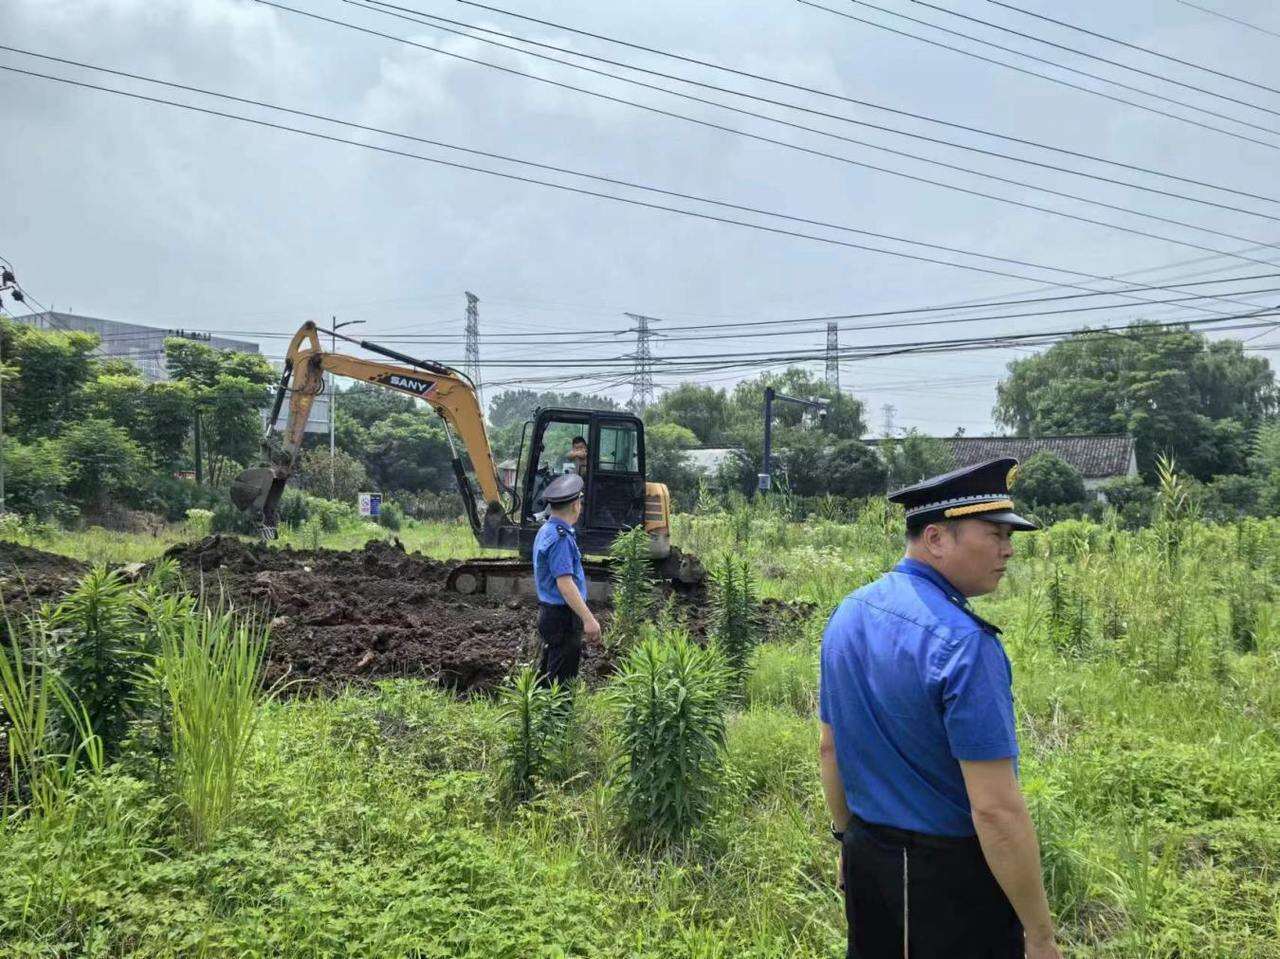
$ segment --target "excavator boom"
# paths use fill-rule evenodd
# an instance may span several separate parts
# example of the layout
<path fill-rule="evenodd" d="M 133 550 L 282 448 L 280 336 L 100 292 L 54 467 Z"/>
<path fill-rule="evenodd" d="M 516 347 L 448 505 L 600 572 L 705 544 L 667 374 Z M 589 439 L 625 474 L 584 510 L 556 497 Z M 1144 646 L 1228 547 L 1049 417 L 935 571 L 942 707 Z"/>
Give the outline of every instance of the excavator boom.
<path fill-rule="evenodd" d="M 482 545 L 488 545 L 498 527 L 511 522 L 502 508 L 502 492 L 497 468 L 488 439 L 475 388 L 462 373 L 441 364 L 417 359 L 366 341 L 355 341 L 363 348 L 400 361 L 403 366 L 323 350 L 316 324 L 308 321 L 291 340 L 263 448 L 270 465 L 244 471 L 232 485 L 231 496 L 238 508 L 262 513 L 264 526 L 273 530 L 279 498 L 297 465 L 307 420 L 316 396 L 324 390 L 326 372 L 378 385 L 424 400 L 441 416 L 453 453 L 453 465 L 471 525 Z M 453 435 L 462 441 L 487 508 L 481 517 Z M 273 431 L 287 396 L 290 409 L 280 442 L 273 441 Z"/>

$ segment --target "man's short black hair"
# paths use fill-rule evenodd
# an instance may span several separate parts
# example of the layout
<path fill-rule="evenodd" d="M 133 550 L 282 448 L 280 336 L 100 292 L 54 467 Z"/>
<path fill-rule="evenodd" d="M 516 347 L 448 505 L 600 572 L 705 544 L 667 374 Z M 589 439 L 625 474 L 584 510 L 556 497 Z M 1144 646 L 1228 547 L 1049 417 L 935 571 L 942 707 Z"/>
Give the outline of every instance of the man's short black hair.
<path fill-rule="evenodd" d="M 580 443 L 585 446 L 587 445 L 587 441 L 584 437 L 579 435 L 574 437 L 571 441 L 571 445 L 575 445 Z"/>
<path fill-rule="evenodd" d="M 951 530 L 954 536 L 954 528 L 959 521 L 954 519 L 948 519 L 936 520 L 925 519 L 916 521 L 908 521 L 906 528 L 906 540 L 911 541 L 917 540 L 929 525 L 937 525 Z"/>

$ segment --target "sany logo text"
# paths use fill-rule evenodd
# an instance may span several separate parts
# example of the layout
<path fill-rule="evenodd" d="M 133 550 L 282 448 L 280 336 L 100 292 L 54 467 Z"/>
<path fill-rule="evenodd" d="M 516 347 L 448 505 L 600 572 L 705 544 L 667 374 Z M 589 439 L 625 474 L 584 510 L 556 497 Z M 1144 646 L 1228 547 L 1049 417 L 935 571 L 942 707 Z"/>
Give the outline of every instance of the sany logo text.
<path fill-rule="evenodd" d="M 394 388 L 415 393 L 420 396 L 425 396 L 434 390 L 437 384 L 432 380 L 428 380 L 396 374 L 388 374 L 382 379 L 386 384 Z"/>

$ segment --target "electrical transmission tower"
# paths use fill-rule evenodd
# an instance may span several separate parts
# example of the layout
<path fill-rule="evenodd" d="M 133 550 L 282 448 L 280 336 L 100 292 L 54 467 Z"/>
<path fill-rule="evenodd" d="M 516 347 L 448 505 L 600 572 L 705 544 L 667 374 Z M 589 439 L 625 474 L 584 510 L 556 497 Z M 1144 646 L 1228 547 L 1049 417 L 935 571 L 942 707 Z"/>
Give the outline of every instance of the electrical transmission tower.
<path fill-rule="evenodd" d="M 480 401 L 481 409 L 484 408 L 481 390 L 481 382 L 479 348 L 478 315 L 478 297 L 469 291 L 465 293 L 467 302 L 466 313 L 465 350 L 464 372 L 470 377 L 476 388 L 477 397 Z"/>
<path fill-rule="evenodd" d="M 892 404 L 886 404 L 881 408 L 884 416 L 883 425 L 883 433 L 884 437 L 889 438 L 893 436 L 894 430 L 894 418 L 896 411 L 896 407 Z"/>
<path fill-rule="evenodd" d="M 631 404 L 636 413 L 643 412 L 655 399 L 652 375 L 652 360 L 651 339 L 658 334 L 649 327 L 654 318 L 628 312 L 626 315 L 635 322 L 636 326 L 629 331 L 636 333 L 636 348 L 632 356 L 634 360 L 634 369 L 632 383 L 633 390 Z"/>
<path fill-rule="evenodd" d="M 839 354 L 838 323 L 828 321 L 826 331 L 825 372 L 825 383 L 838 394 L 840 389 L 839 374 Z"/>

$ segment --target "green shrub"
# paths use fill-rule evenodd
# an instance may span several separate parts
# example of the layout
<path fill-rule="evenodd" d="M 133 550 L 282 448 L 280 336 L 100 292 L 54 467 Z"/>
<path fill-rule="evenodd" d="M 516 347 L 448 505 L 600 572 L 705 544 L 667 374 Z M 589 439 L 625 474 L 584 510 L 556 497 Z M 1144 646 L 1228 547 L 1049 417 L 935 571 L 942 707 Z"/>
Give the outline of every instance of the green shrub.
<path fill-rule="evenodd" d="M 132 719 L 136 716 L 140 705 L 140 673 L 146 658 L 143 632 L 134 619 L 129 585 L 118 573 L 99 566 L 91 570 L 68 597 L 44 614 L 57 646 L 57 664 L 60 676 L 100 740 L 105 758 L 113 759 Z M 73 717 L 63 716 L 67 736 L 75 736 Z"/>
<path fill-rule="evenodd" d="M 651 615 L 654 591 L 649 555 L 649 541 L 644 526 L 637 526 L 618 537 L 611 546 L 611 556 L 615 563 L 613 597 L 613 613 L 606 642 L 609 647 L 625 652 L 634 647 Z"/>
<path fill-rule="evenodd" d="M 540 684 L 537 669 L 527 666 L 517 674 L 501 693 L 503 715 L 508 725 L 507 739 L 503 753 L 501 788 L 504 799 L 522 803 L 535 795 L 542 780 L 548 775 L 563 744 L 571 702 L 569 690 L 554 682 L 549 688 Z"/>
<path fill-rule="evenodd" d="M 200 538 L 211 534 L 214 515 L 212 510 L 192 508 L 186 511 L 185 516 L 187 527 L 192 536 Z"/>
<path fill-rule="evenodd" d="M 634 840 L 668 842 L 685 838 L 706 816 L 714 803 L 722 772 L 725 731 L 724 696 L 729 678 L 725 667 L 714 651 L 698 647 L 686 634 L 672 633 L 667 636 L 642 639 L 622 664 L 610 692 L 619 713 L 618 732 L 619 753 L 614 776 L 626 830 Z"/>
<path fill-rule="evenodd" d="M 219 501 L 213 508 L 210 529 L 213 534 L 225 534 L 256 535 L 258 531 L 258 522 L 247 513 L 236 508 L 229 500 Z"/>
<path fill-rule="evenodd" d="M 731 674 L 735 694 L 740 694 L 754 653 L 759 641 L 756 588 L 749 558 L 726 553 L 711 572 L 712 580 L 713 640 Z"/>
<path fill-rule="evenodd" d="M 394 501 L 384 500 L 377 518 L 378 525 L 393 532 L 397 532 L 401 530 L 405 520 L 405 514 L 402 508 Z"/>

